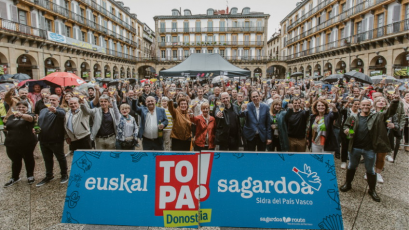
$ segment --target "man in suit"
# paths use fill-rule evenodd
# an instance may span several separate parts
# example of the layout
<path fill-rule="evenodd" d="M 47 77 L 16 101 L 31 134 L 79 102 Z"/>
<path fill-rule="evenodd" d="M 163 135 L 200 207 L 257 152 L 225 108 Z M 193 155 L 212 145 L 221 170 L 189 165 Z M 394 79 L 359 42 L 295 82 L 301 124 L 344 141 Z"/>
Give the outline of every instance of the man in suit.
<path fill-rule="evenodd" d="M 152 96 L 148 96 L 145 102 L 146 106 L 141 106 L 135 105 L 136 109 L 135 111 L 140 115 L 141 119 L 139 132 L 138 137 L 143 139 L 142 146 L 143 144 L 143 150 L 164 150 L 163 136 L 163 129 L 168 125 L 168 121 L 165 110 L 161 108 L 156 107 L 156 99 Z"/>
<path fill-rule="evenodd" d="M 272 139 L 271 134 L 271 121 L 269 112 L 269 108 L 266 104 L 260 103 L 260 93 L 257 91 L 253 91 L 251 94 L 251 98 L 252 102 L 246 105 L 247 104 L 242 104 L 242 110 L 239 116 L 247 118 L 245 124 L 243 128 L 243 135 L 247 142 L 247 151 L 255 151 L 257 146 L 257 151 L 265 151 L 266 145 L 270 144 Z"/>
<path fill-rule="evenodd" d="M 228 150 L 233 151 L 238 149 L 241 143 L 241 132 L 240 121 L 238 116 L 240 112 L 240 108 L 236 105 L 230 102 L 230 96 L 227 92 L 221 93 L 221 101 L 224 105 L 225 111 L 221 112 L 219 107 L 216 107 L 215 111 L 216 117 L 215 115 L 216 121 L 216 132 L 215 137 L 216 141 L 216 145 L 219 145 L 219 150 Z"/>

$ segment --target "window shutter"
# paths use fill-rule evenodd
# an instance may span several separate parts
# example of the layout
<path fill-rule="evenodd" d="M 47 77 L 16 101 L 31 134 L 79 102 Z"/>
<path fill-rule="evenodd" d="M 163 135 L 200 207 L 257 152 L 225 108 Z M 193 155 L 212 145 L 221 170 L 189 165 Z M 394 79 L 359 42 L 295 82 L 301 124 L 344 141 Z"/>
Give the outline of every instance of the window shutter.
<path fill-rule="evenodd" d="M 37 28 L 38 28 L 37 21 L 37 13 L 33 12 L 31 12 L 31 26 Z"/>
<path fill-rule="evenodd" d="M 77 28 L 74 27 L 73 30 L 73 38 L 76 39 L 77 39 Z"/>
<path fill-rule="evenodd" d="M 393 9 L 393 12 L 392 21 L 395 22 L 399 21 L 400 17 L 400 13 L 401 5 L 395 5 Z"/>
<path fill-rule="evenodd" d="M 18 22 L 18 11 L 16 6 L 12 5 L 10 5 L 11 15 L 12 18 L 10 19 L 14 22 Z"/>
<path fill-rule="evenodd" d="M 7 6 L 6 2 L 0 1 L 0 17 L 6 19 L 8 19 L 7 8 Z"/>

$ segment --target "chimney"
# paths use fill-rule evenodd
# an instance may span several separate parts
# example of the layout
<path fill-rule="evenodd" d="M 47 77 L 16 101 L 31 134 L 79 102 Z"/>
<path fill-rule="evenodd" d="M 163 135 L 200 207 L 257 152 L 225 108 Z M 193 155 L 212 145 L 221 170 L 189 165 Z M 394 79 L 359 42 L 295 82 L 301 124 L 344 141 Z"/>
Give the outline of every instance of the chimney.
<path fill-rule="evenodd" d="M 226 14 L 229 14 L 229 7 L 227 6 L 226 10 Z"/>

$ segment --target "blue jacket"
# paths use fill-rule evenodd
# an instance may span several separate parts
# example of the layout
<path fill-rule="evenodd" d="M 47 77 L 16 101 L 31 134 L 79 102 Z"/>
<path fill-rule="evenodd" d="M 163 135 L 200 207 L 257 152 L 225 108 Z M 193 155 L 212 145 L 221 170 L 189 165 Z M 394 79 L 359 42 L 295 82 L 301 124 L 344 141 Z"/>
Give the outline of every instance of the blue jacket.
<path fill-rule="evenodd" d="M 257 119 L 256 108 L 253 102 L 247 104 L 247 110 L 240 112 L 239 117 L 245 117 L 246 119 L 245 124 L 243 128 L 243 135 L 246 140 L 251 141 L 253 140 L 258 130 L 260 138 L 262 142 L 266 142 L 268 140 L 272 140 L 271 131 L 271 121 L 270 117 L 269 108 L 266 104 L 260 103 L 260 108 L 259 119 Z"/>
<path fill-rule="evenodd" d="M 139 131 L 138 136 L 140 138 L 142 138 L 144 131 L 146 119 L 146 114 L 150 112 L 149 111 L 147 107 L 143 106 L 138 106 L 137 104 L 135 105 L 136 109 L 136 113 L 138 113 L 139 114 L 141 118 Z M 168 125 L 168 121 L 165 110 L 162 108 L 155 107 L 156 111 L 157 118 L 158 124 L 160 120 L 161 122 L 164 126 L 164 128 Z"/>

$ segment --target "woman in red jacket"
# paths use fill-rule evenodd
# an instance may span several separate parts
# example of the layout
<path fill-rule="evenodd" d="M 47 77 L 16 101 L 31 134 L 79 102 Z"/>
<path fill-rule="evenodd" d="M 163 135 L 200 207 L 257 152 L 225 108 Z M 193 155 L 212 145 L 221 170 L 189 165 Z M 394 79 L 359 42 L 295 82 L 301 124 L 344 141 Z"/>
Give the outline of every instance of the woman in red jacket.
<path fill-rule="evenodd" d="M 215 147 L 214 140 L 215 142 L 215 118 L 209 115 L 210 108 L 209 104 L 206 102 L 202 104 L 201 105 L 201 110 L 202 114 L 198 115 L 199 116 L 194 117 L 192 112 L 190 115 L 192 123 L 196 124 L 195 142 L 194 150 L 196 151 L 207 150 L 213 150 Z"/>

